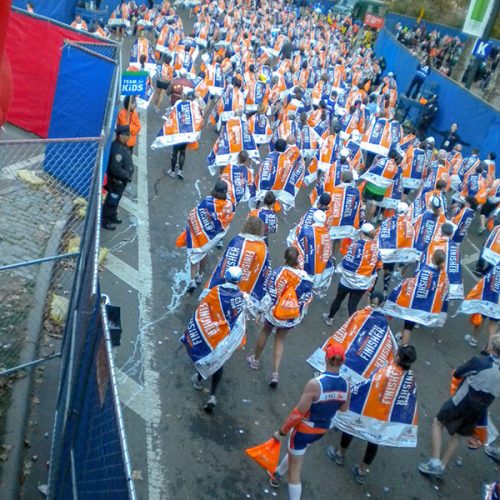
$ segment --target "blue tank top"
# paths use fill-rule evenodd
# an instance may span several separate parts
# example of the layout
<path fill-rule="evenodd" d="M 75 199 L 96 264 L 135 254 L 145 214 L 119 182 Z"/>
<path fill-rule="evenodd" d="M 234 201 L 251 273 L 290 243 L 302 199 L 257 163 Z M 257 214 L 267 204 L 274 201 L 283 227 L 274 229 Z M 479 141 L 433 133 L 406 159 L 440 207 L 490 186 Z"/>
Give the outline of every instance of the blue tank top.
<path fill-rule="evenodd" d="M 320 383 L 321 393 L 319 399 L 312 403 L 308 414 L 304 417 L 303 421 L 305 424 L 315 428 L 328 429 L 331 427 L 331 422 L 336 413 L 347 399 L 348 393 L 348 384 L 346 380 L 338 374 L 326 372 L 315 379 Z"/>

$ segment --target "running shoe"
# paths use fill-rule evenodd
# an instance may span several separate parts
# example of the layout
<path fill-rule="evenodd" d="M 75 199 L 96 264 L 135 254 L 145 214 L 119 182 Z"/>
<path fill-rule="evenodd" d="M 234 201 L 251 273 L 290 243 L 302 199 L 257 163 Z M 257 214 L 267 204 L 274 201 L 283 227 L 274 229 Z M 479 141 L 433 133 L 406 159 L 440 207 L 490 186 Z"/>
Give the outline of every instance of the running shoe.
<path fill-rule="evenodd" d="M 251 355 L 246 358 L 250 368 L 254 370 L 258 370 L 260 365 L 259 360 L 256 360 L 254 356 L 255 355 Z"/>
<path fill-rule="evenodd" d="M 495 461 L 500 462 L 500 447 L 489 446 L 485 446 L 484 449 L 485 453 L 490 457 L 494 459 Z"/>
<path fill-rule="evenodd" d="M 216 405 L 216 399 L 215 395 L 210 395 L 208 400 L 206 404 L 204 406 L 204 410 L 208 413 L 212 413 Z"/>
<path fill-rule="evenodd" d="M 274 474 L 269 473 L 270 478 L 269 482 L 271 487 L 275 488 L 279 488 L 281 484 L 282 477 L 281 476 L 278 472 L 274 472 L 276 473 Z"/>
<path fill-rule="evenodd" d="M 330 318 L 329 313 L 323 313 L 322 316 L 326 325 L 331 326 L 333 325 L 333 318 Z"/>
<path fill-rule="evenodd" d="M 182 170 L 179 170 L 177 174 L 177 177 L 182 180 L 184 179 L 184 175 Z"/>
<path fill-rule="evenodd" d="M 188 293 L 192 293 L 196 289 L 197 285 L 195 280 L 193 279 L 192 279 L 189 284 L 187 290 Z"/>
<path fill-rule="evenodd" d="M 198 377 L 198 373 L 196 373 L 191 377 L 191 381 L 193 386 L 195 390 L 199 391 L 203 389 L 202 381 L 200 381 Z"/>
<path fill-rule="evenodd" d="M 169 169 L 168 174 L 171 178 L 175 178 L 175 172 L 176 171 L 170 170 Z"/>
<path fill-rule="evenodd" d="M 473 335 L 469 334 L 468 334 L 464 336 L 464 340 L 472 347 L 476 347 L 477 345 L 477 341 Z"/>
<path fill-rule="evenodd" d="M 355 465 L 353 468 L 353 472 L 355 481 L 359 484 L 364 484 L 366 479 L 367 472 L 363 472 L 360 467 L 361 466 Z"/>
<path fill-rule="evenodd" d="M 269 386 L 272 388 L 276 388 L 278 386 L 279 380 L 279 376 L 278 372 L 273 372 L 271 376 L 271 378 L 269 382 Z"/>
<path fill-rule="evenodd" d="M 220 249 L 223 248 L 224 244 L 222 239 L 217 243 L 216 248 Z"/>
<path fill-rule="evenodd" d="M 420 463 L 418 467 L 419 471 L 424 475 L 433 476 L 437 478 L 441 478 L 444 472 L 444 466 L 440 463 L 435 464 L 431 459 L 426 462 Z"/>
<path fill-rule="evenodd" d="M 340 466 L 344 466 L 345 462 L 345 457 L 341 454 L 339 450 L 336 449 L 332 446 L 328 446 L 326 450 L 326 453 L 329 458 L 333 460 L 336 464 Z"/>

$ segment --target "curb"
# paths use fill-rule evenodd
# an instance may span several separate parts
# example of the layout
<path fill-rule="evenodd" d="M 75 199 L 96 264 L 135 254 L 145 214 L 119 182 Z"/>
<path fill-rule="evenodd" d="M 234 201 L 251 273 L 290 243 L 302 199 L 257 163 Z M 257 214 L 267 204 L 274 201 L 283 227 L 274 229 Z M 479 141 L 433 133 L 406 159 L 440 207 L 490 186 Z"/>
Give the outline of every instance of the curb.
<path fill-rule="evenodd" d="M 14 384 L 12 392 L 12 401 L 6 414 L 5 433 L 5 444 L 11 444 L 12 448 L 9 454 L 8 459 L 2 466 L 2 471 L 0 475 L 0 490 L 4 499 L 17 499 L 20 493 L 21 485 L 21 480 L 24 452 L 23 440 L 26 434 L 26 428 L 31 404 L 30 395 L 33 388 L 34 371 L 30 368 L 26 368 L 27 376 Z M 26 325 L 27 333 L 23 349 L 20 354 L 19 364 L 27 363 L 34 360 L 39 348 L 40 337 L 43 321 L 43 316 L 46 305 L 46 300 L 54 268 L 56 261 L 49 261 L 40 265 L 35 287 L 33 293 L 33 297 L 45 297 L 44 301 L 36 301 L 28 316 Z M 56 254 L 71 211 L 71 205 L 64 218 L 57 221 L 48 242 L 43 257 L 48 257 Z"/>

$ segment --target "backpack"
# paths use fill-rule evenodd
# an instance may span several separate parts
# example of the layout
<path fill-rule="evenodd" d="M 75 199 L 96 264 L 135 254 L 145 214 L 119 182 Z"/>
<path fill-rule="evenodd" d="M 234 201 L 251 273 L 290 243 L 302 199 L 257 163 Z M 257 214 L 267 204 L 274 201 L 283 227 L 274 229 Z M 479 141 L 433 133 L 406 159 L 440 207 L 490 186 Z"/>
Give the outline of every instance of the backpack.
<path fill-rule="evenodd" d="M 300 315 L 300 308 L 298 298 L 295 289 L 293 285 L 289 285 L 285 290 L 272 310 L 273 314 L 277 320 L 284 321 L 297 319 Z"/>

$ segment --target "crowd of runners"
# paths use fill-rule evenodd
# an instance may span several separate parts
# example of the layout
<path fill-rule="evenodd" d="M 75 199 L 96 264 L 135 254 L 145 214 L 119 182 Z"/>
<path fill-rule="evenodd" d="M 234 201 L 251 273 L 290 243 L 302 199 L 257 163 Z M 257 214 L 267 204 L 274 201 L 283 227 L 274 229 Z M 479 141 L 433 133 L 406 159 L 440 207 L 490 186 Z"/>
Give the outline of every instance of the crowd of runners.
<path fill-rule="evenodd" d="M 454 372 L 451 398 L 442 406 L 433 423 L 431 458 L 418 467 L 423 474 L 442 477 L 462 435 L 472 448 L 492 442 L 492 425 L 488 426 L 488 408 L 500 392 L 500 219 L 500 180 L 496 178 L 495 154 L 474 149 L 465 155 L 459 142 L 437 149 L 434 137 L 418 138 L 405 130 L 395 117 L 398 98 L 397 75 L 383 71 L 374 49 L 361 43 L 363 28 L 349 17 L 325 17 L 279 0 L 223 0 L 188 4 L 195 28 L 187 33 L 174 4 L 139 8 L 123 1 L 114 11 L 106 28 L 117 36 L 138 35 L 132 47 L 129 70 L 145 70 L 150 75 L 144 93 L 126 101 L 117 130 L 121 157 L 133 149 L 140 125 L 135 107 L 163 113 L 164 123 L 151 147 L 173 147 L 168 175 L 184 179 L 185 160 L 196 151 L 203 128 L 211 128 L 217 134 L 206 164 L 215 181 L 212 192 L 193 206 L 176 246 L 185 248 L 192 271 L 187 293 L 201 292 L 200 301 L 181 339 L 196 368 L 191 385 L 201 391 L 205 379 L 210 379 L 210 394 L 204 409 L 213 413 L 225 362 L 244 341 L 248 321 L 261 325 L 257 340 L 249 340 L 248 369 L 261 370 L 261 355 L 270 337 L 275 347 L 269 382 L 271 389 L 280 385 L 280 366 L 289 332 L 306 324 L 309 303 L 330 293 L 335 298 L 322 317 L 333 333 L 323 346 L 311 345 L 308 362 L 319 375 L 308 382 L 294 409 L 274 434 L 276 441 L 288 436 L 288 451 L 269 481 L 276 488 L 287 473 L 291 500 L 301 497 L 300 473 L 305 449 L 334 426 L 343 432 L 338 447 L 328 447 L 327 454 L 340 467 L 353 436 L 367 441 L 366 454 L 353 471 L 356 482 L 363 483 L 379 446 L 415 447 L 417 443 L 417 388 L 411 366 L 418 358 L 410 339 L 418 327 L 445 327 L 449 301 L 460 301 L 459 313 L 469 316 L 471 325 L 464 342 L 485 348 Z M 471 290 L 464 290 L 460 250 L 470 231 L 490 232 L 474 270 L 479 280 Z M 277 241 L 275 234 L 283 213 L 296 214 L 286 242 Z M 237 210 L 248 214 L 239 234 L 229 241 L 223 240 Z M 304 215 L 294 211 L 298 190 L 308 190 L 311 207 Z M 282 263 L 271 267 L 269 246 L 284 248 Z M 216 247 L 224 249 L 215 268 L 209 270 L 207 256 Z M 346 297 L 349 319 L 342 325 L 335 318 Z M 107 225 L 115 222 L 118 204 L 110 188 L 107 197 L 115 206 Z M 443 427 L 452 436 L 443 455 L 441 449 Z M 392 335 L 393 317 L 405 321 L 402 330 Z M 488 445 L 484 451 L 498 460 L 498 449 Z M 340 282 L 332 293 L 331 281 L 337 274 Z M 363 298 L 368 298 L 368 306 L 359 308 Z"/>

